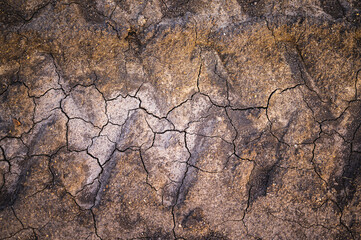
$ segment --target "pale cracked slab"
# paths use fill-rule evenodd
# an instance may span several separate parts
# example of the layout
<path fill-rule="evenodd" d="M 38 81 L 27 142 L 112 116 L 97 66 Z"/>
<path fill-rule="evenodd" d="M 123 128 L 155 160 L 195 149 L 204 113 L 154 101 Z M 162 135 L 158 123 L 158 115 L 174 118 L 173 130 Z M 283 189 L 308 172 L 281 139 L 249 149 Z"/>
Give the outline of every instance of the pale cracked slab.
<path fill-rule="evenodd" d="M 109 100 L 107 103 L 107 114 L 109 117 L 109 121 L 114 124 L 122 125 L 124 124 L 126 119 L 128 118 L 129 112 L 131 110 L 137 109 L 139 106 L 139 100 L 135 98 L 128 96 L 124 98 L 120 96 L 119 97 L 113 100 Z"/>
<path fill-rule="evenodd" d="M 116 143 L 117 142 L 120 135 L 121 134 L 122 126 L 113 124 L 109 122 L 103 127 L 103 128 L 100 134 L 101 135 L 107 136 L 110 141 L 114 143 Z"/>
<path fill-rule="evenodd" d="M 181 183 L 187 168 L 187 162 L 190 155 L 185 144 L 185 137 L 184 133 L 175 132 L 174 130 L 163 134 L 157 134 L 155 137 L 154 144 L 142 154 L 143 161 L 149 175 L 149 184 L 153 186 L 159 193 L 162 197 L 162 202 L 167 206 L 173 205 L 176 200 L 178 188 Z"/>
<path fill-rule="evenodd" d="M 98 159 L 100 164 L 102 165 L 107 161 L 109 160 L 115 149 L 116 145 L 113 141 L 112 143 L 107 136 L 100 136 L 93 139 L 91 144 L 88 148 L 88 152 L 94 157 Z"/>
<path fill-rule="evenodd" d="M 62 108 L 69 118 L 80 118 L 85 121 L 90 122 L 95 126 L 100 128 L 107 123 L 107 117 L 105 113 L 105 100 L 101 94 L 94 86 L 86 87 L 81 86 L 77 86 L 71 91 L 70 95 L 65 98 L 62 102 Z"/>
<path fill-rule="evenodd" d="M 39 98 L 35 98 L 35 107 L 34 118 L 34 122 L 38 122 L 48 117 L 52 114 L 53 110 L 58 109 L 60 108 L 60 104 L 62 99 L 66 97 L 62 90 L 59 90 L 51 89 L 44 94 L 44 95 Z"/>
<path fill-rule="evenodd" d="M 74 150 L 79 151 L 86 150 L 92 143 L 92 139 L 97 136 L 99 135 L 100 129 L 85 121 L 81 119 L 70 119 L 67 124 L 67 133 L 68 147 L 70 150 Z"/>
<path fill-rule="evenodd" d="M 152 146 L 154 139 L 154 134 L 147 121 L 146 114 L 143 110 L 134 110 L 129 112 L 129 116 L 127 120 L 123 126 L 121 130 L 121 134 L 117 140 L 117 148 L 121 150 L 125 150 L 129 148 L 142 149 L 147 149 Z"/>

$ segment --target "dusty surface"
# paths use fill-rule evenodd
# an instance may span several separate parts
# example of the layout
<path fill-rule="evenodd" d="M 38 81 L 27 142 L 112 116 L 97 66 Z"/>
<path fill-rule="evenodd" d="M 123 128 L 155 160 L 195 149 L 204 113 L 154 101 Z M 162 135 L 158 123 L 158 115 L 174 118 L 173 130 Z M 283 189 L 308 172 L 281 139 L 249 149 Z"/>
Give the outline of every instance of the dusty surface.
<path fill-rule="evenodd" d="M 361 239 L 361 3 L 357 0 L 147 0 L 62 0 L 0 0 L 0 239 Z"/>

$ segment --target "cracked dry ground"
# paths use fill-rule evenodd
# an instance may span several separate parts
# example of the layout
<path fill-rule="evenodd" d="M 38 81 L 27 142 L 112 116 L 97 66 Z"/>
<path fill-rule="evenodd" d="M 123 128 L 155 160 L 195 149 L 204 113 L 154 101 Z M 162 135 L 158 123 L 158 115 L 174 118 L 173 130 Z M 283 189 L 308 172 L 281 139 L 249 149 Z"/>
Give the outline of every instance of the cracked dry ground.
<path fill-rule="evenodd" d="M 361 239 L 361 5 L 359 0 L 237 0 L 171 0 L 100 0 L 94 1 L 0 0 L 0 239 Z"/>

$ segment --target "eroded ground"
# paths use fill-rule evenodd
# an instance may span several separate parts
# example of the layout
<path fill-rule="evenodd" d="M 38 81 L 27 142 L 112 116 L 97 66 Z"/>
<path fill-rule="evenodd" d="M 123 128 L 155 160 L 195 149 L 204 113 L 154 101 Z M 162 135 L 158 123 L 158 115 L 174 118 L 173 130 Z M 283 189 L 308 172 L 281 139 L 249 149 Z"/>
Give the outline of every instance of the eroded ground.
<path fill-rule="evenodd" d="M 132 0 L 60 1 L 49 0 L 0 0 L 0 239 L 360 239 L 361 225 L 361 5 L 358 0 L 215 0 Z"/>

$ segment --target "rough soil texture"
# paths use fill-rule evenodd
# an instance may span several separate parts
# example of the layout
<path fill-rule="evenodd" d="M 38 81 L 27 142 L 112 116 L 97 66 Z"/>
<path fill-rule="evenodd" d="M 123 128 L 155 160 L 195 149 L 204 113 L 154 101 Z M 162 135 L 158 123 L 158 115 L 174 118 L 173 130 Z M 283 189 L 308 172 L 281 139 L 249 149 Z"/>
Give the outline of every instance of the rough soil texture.
<path fill-rule="evenodd" d="M 358 0 L 63 0 L 0 0 L 0 239 L 341 239 L 361 239 L 361 4 Z"/>

